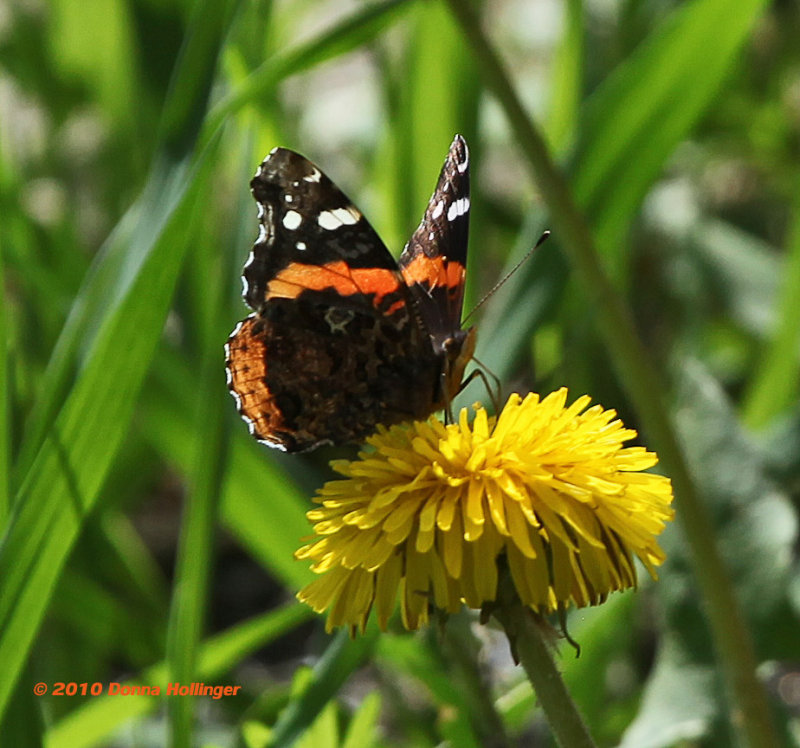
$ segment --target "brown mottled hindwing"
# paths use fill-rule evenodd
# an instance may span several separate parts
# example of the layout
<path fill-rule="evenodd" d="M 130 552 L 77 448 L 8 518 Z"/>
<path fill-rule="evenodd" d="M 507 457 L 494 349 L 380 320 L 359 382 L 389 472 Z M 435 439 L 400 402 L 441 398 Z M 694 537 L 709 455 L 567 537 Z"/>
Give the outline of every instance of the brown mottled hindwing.
<path fill-rule="evenodd" d="M 295 299 L 274 299 L 244 329 L 248 347 L 260 354 L 254 363 L 255 375 L 235 372 L 236 362 L 242 360 L 233 350 L 243 342 L 235 335 L 229 344 L 233 385 L 242 413 L 255 436 L 268 444 L 290 451 L 302 451 L 326 443 L 358 441 L 373 431 L 377 423 L 391 423 L 422 417 L 429 412 L 440 364 L 427 344 L 428 355 L 418 355 L 424 349 L 418 327 L 405 318 L 405 324 L 398 325 L 398 315 L 376 314 L 371 308 L 355 303 L 348 305 L 324 292 L 305 292 Z"/>

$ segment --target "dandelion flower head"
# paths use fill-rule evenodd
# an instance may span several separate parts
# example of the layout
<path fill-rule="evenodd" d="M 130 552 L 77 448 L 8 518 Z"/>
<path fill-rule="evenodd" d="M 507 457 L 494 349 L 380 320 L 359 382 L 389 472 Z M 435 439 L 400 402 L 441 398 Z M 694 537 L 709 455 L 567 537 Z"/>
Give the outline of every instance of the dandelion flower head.
<path fill-rule="evenodd" d="M 455 424 L 446 425 L 436 418 L 378 430 L 356 460 L 331 463 L 343 478 L 325 483 L 315 500 L 320 505 L 308 513 L 315 535 L 295 556 L 310 560 L 318 577 L 297 596 L 319 612 L 328 611 L 327 629 L 342 625 L 363 630 L 373 608 L 381 628 L 385 629 L 399 599 L 403 624 L 409 630 L 426 623 L 433 607 L 452 614 L 464 605 L 477 609 L 496 599 L 499 574 L 508 573 L 521 603 L 538 613 L 597 604 L 611 592 L 636 586 L 635 556 L 653 576 L 665 557 L 655 539 L 672 517 L 670 479 L 643 471 L 657 464 L 657 455 L 641 447 L 623 445 L 637 434 L 624 426 L 613 411 L 590 405 L 586 395 L 567 406 L 566 388 L 544 397 L 512 395 L 496 419 L 478 405 L 471 425 L 465 408 Z"/>

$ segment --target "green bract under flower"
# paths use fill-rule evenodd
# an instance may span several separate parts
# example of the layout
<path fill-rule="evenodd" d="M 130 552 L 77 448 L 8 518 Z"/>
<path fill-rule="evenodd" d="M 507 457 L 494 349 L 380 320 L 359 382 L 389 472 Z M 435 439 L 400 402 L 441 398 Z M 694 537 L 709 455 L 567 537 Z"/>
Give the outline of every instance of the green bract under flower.
<path fill-rule="evenodd" d="M 663 476 L 640 472 L 657 464 L 657 456 L 641 447 L 622 447 L 637 434 L 615 418 L 616 413 L 596 405 L 587 409 L 588 395 L 566 407 L 567 391 L 562 389 L 540 400 L 539 395 L 512 395 L 496 420 L 479 407 L 470 426 L 464 409 L 457 424 L 445 425 L 433 416 L 427 421 L 381 429 L 367 441 L 374 450 L 361 452 L 358 460 L 332 462 L 332 467 L 346 478 L 326 483 L 315 500 L 322 505 L 308 512 L 316 537 L 296 553 L 298 559 L 310 559 L 319 577 L 297 595 L 319 612 L 328 611 L 327 629 L 342 625 L 363 629 L 373 606 L 381 628 L 385 628 L 400 596 L 403 625 L 412 630 L 427 621 L 431 606 L 453 613 L 464 604 L 475 609 L 495 599 L 500 565 L 506 565 L 521 602 L 541 614 L 572 605 L 580 607 L 602 602 L 610 591 L 636 586 L 635 555 L 652 574 L 665 557 L 655 540 L 673 514 L 671 481 Z"/>

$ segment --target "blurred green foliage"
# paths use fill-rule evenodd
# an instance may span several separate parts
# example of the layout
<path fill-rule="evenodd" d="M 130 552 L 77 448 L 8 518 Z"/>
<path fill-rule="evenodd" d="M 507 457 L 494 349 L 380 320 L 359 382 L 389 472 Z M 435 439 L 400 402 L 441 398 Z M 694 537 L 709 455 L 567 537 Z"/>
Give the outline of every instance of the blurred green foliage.
<path fill-rule="evenodd" d="M 452 136 L 461 131 L 471 145 L 473 176 L 468 308 L 531 246 L 547 223 L 547 200 L 524 168 L 503 115 L 481 84 L 481 67 L 443 4 L 423 1 L 356 2 L 240 0 L 54 0 L 0 4 L 0 491 L 0 700 L 2 745 L 86 746 L 196 744 L 259 746 L 299 736 L 306 745 L 547 745 L 549 738 L 528 685 L 493 632 L 455 620 L 444 643 L 436 632 L 331 639 L 291 595 L 311 574 L 291 557 L 309 528 L 303 516 L 337 449 L 292 458 L 253 443 L 226 393 L 221 345 L 243 312 L 237 277 L 257 231 L 248 181 L 264 154 L 277 144 L 297 149 L 316 162 L 357 201 L 388 245 L 398 251 L 419 220 Z M 484 25 L 561 164 L 647 349 L 669 379 L 668 400 L 750 625 L 778 723 L 787 740 L 800 746 L 800 585 L 797 580 L 800 458 L 800 6 L 793 1 L 676 0 L 505 0 L 482 4 Z M 720 676 L 689 559 L 676 524 L 662 538 L 669 557 L 658 582 L 571 617 L 571 633 L 583 646 L 580 660 L 563 651 L 565 677 L 601 746 L 729 745 L 733 740 Z M 479 312 L 480 357 L 512 388 L 545 392 L 565 384 L 638 423 L 594 324 L 591 290 L 576 285 L 555 236 Z M 167 684 L 173 678 L 244 686 L 237 698 L 172 702 L 149 696 L 33 696 L 35 682 Z M 474 670 L 451 653 L 475 652 Z"/>

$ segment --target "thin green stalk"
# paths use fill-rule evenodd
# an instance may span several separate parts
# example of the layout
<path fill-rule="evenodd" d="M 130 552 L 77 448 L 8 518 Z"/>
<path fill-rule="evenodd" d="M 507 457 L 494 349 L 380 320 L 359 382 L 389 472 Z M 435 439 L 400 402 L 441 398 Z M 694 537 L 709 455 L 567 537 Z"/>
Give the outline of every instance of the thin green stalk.
<path fill-rule="evenodd" d="M 565 26 L 561 41 L 557 50 L 553 66 L 555 76 L 550 100 L 546 133 L 550 145 L 556 153 L 563 153 L 571 142 L 578 119 L 584 64 L 584 38 L 585 32 L 583 0 L 567 0 L 564 8 L 565 18 Z"/>
<path fill-rule="evenodd" d="M 217 397 L 211 396 L 199 408 L 199 428 L 195 456 L 196 466 L 192 490 L 186 501 L 179 545 L 175 590 L 168 629 L 167 659 L 170 670 L 170 682 L 191 683 L 197 676 L 197 661 L 204 624 L 212 559 L 217 502 L 222 475 L 224 445 L 221 437 L 224 428 L 221 408 Z M 169 701 L 171 744 L 177 748 L 191 746 L 195 700 L 174 694 Z M 210 381 L 210 375 L 202 378 L 203 385 Z M 202 392 L 214 392 L 205 387 Z"/>
<path fill-rule="evenodd" d="M 604 271 L 588 223 L 574 201 L 566 181 L 548 153 L 544 140 L 524 109 L 497 54 L 484 34 L 472 5 L 462 0 L 446 0 L 479 63 L 484 80 L 503 108 L 539 186 L 549 205 L 557 234 L 597 313 L 598 324 L 618 369 L 620 378 L 639 413 L 643 424 L 658 452 L 663 466 L 673 483 L 677 513 L 693 557 L 693 563 L 709 617 L 711 630 L 732 698 L 731 714 L 740 716 L 731 720 L 749 746 L 779 746 L 765 693 L 755 674 L 756 660 L 753 644 L 730 580 L 714 540 L 713 525 L 695 487 L 662 398 L 666 388 L 638 338 L 629 312 Z"/>
<path fill-rule="evenodd" d="M 189 484 L 190 488 L 186 499 L 179 543 L 175 585 L 168 629 L 167 656 L 171 682 L 189 683 L 197 677 L 200 651 L 213 559 L 215 529 L 229 442 L 226 425 L 227 394 L 219 385 L 219 343 L 228 327 L 224 324 L 227 292 L 232 285 L 231 263 L 225 262 L 222 282 L 207 285 L 196 316 L 202 363 L 197 384 L 198 402 L 193 431 L 195 435 Z M 177 695 L 169 700 L 170 732 L 170 745 L 176 748 L 189 748 L 192 744 L 192 729 L 196 700 Z M 218 277 L 211 269 L 216 265 L 213 244 L 198 242 L 197 263 L 203 277 Z M 206 206 L 198 202 L 198 209 Z"/>
<path fill-rule="evenodd" d="M 175 586 L 168 628 L 167 659 L 170 670 L 170 682 L 189 683 L 196 679 L 200 644 L 204 626 L 213 554 L 215 523 L 226 454 L 225 421 L 219 388 L 214 386 L 218 380 L 218 365 L 213 353 L 219 346 L 206 339 L 199 389 L 203 395 L 197 411 L 191 488 L 186 500 L 179 544 Z M 191 747 L 195 700 L 175 694 L 169 700 L 170 728 L 170 744 L 176 748 Z M 221 293 L 216 293 L 216 302 L 221 301 Z M 212 302 L 213 307 L 221 309 L 221 304 Z"/>
<path fill-rule="evenodd" d="M 556 740 L 562 748 L 595 748 L 595 744 L 575 703 L 569 693 L 553 658 L 541 626 L 537 624 L 533 613 L 517 603 L 502 606 L 493 611 L 493 615 L 502 625 L 509 639 L 515 658 L 523 665 Z"/>
<path fill-rule="evenodd" d="M 11 507 L 9 478 L 10 456 L 10 392 L 8 372 L 9 354 L 9 330 L 6 303 L 6 296 L 4 292 L 4 259 L 0 252 L 0 529 L 4 529 Z"/>
<path fill-rule="evenodd" d="M 225 459 L 225 449 L 223 408 L 217 380 L 215 352 L 219 341 L 207 328 L 202 330 L 202 363 L 198 390 L 201 394 L 195 430 L 194 461 L 179 543 L 175 583 L 167 634 L 167 659 L 171 682 L 186 684 L 194 679 L 205 620 L 213 552 L 214 530 Z M 172 98 L 162 117 L 159 139 L 166 151 L 181 150 L 197 136 L 208 101 L 200 95 L 214 75 L 223 37 L 236 4 L 231 0 L 213 4 L 205 0 L 195 6 L 191 24 L 171 81 L 172 90 L 187 90 L 190 96 Z M 168 700 L 170 745 L 176 748 L 190 748 L 192 742 L 195 700 L 173 694 Z M 206 308 L 218 315 L 222 309 L 223 292 L 218 288 L 211 288 L 208 295 Z M 193 219 L 198 220 L 203 201 L 197 202 Z"/>
<path fill-rule="evenodd" d="M 797 311 L 800 307 L 800 184 L 798 184 L 792 213 L 793 217 L 787 237 L 787 244 L 781 281 L 782 287 L 776 313 L 776 323 L 774 335 L 765 347 L 756 370 L 743 399 L 742 414 L 743 421 L 752 429 L 760 429 L 769 425 L 771 421 L 782 413 L 796 400 L 798 393 L 798 373 L 800 362 L 797 352 L 800 339 L 800 327 L 797 322 Z"/>
<path fill-rule="evenodd" d="M 189 483 L 179 541 L 174 590 L 168 627 L 167 656 L 171 682 L 189 683 L 196 678 L 213 562 L 215 530 L 225 468 L 228 462 L 227 393 L 219 385 L 219 346 L 227 331 L 226 301 L 233 283 L 233 263 L 223 262 L 223 273 L 215 272 L 219 261 L 215 244 L 198 240 L 195 244 L 195 273 L 203 287 L 200 303 L 195 311 L 196 331 L 200 343 L 201 365 L 196 391 L 197 409 L 195 413 Z M 175 694 L 169 699 L 170 745 L 174 748 L 190 748 L 196 700 Z M 194 218 L 199 232 L 203 231 L 202 211 L 208 207 L 203 201 L 198 201 Z M 209 278 L 221 277 L 219 283 L 206 283 Z"/>

